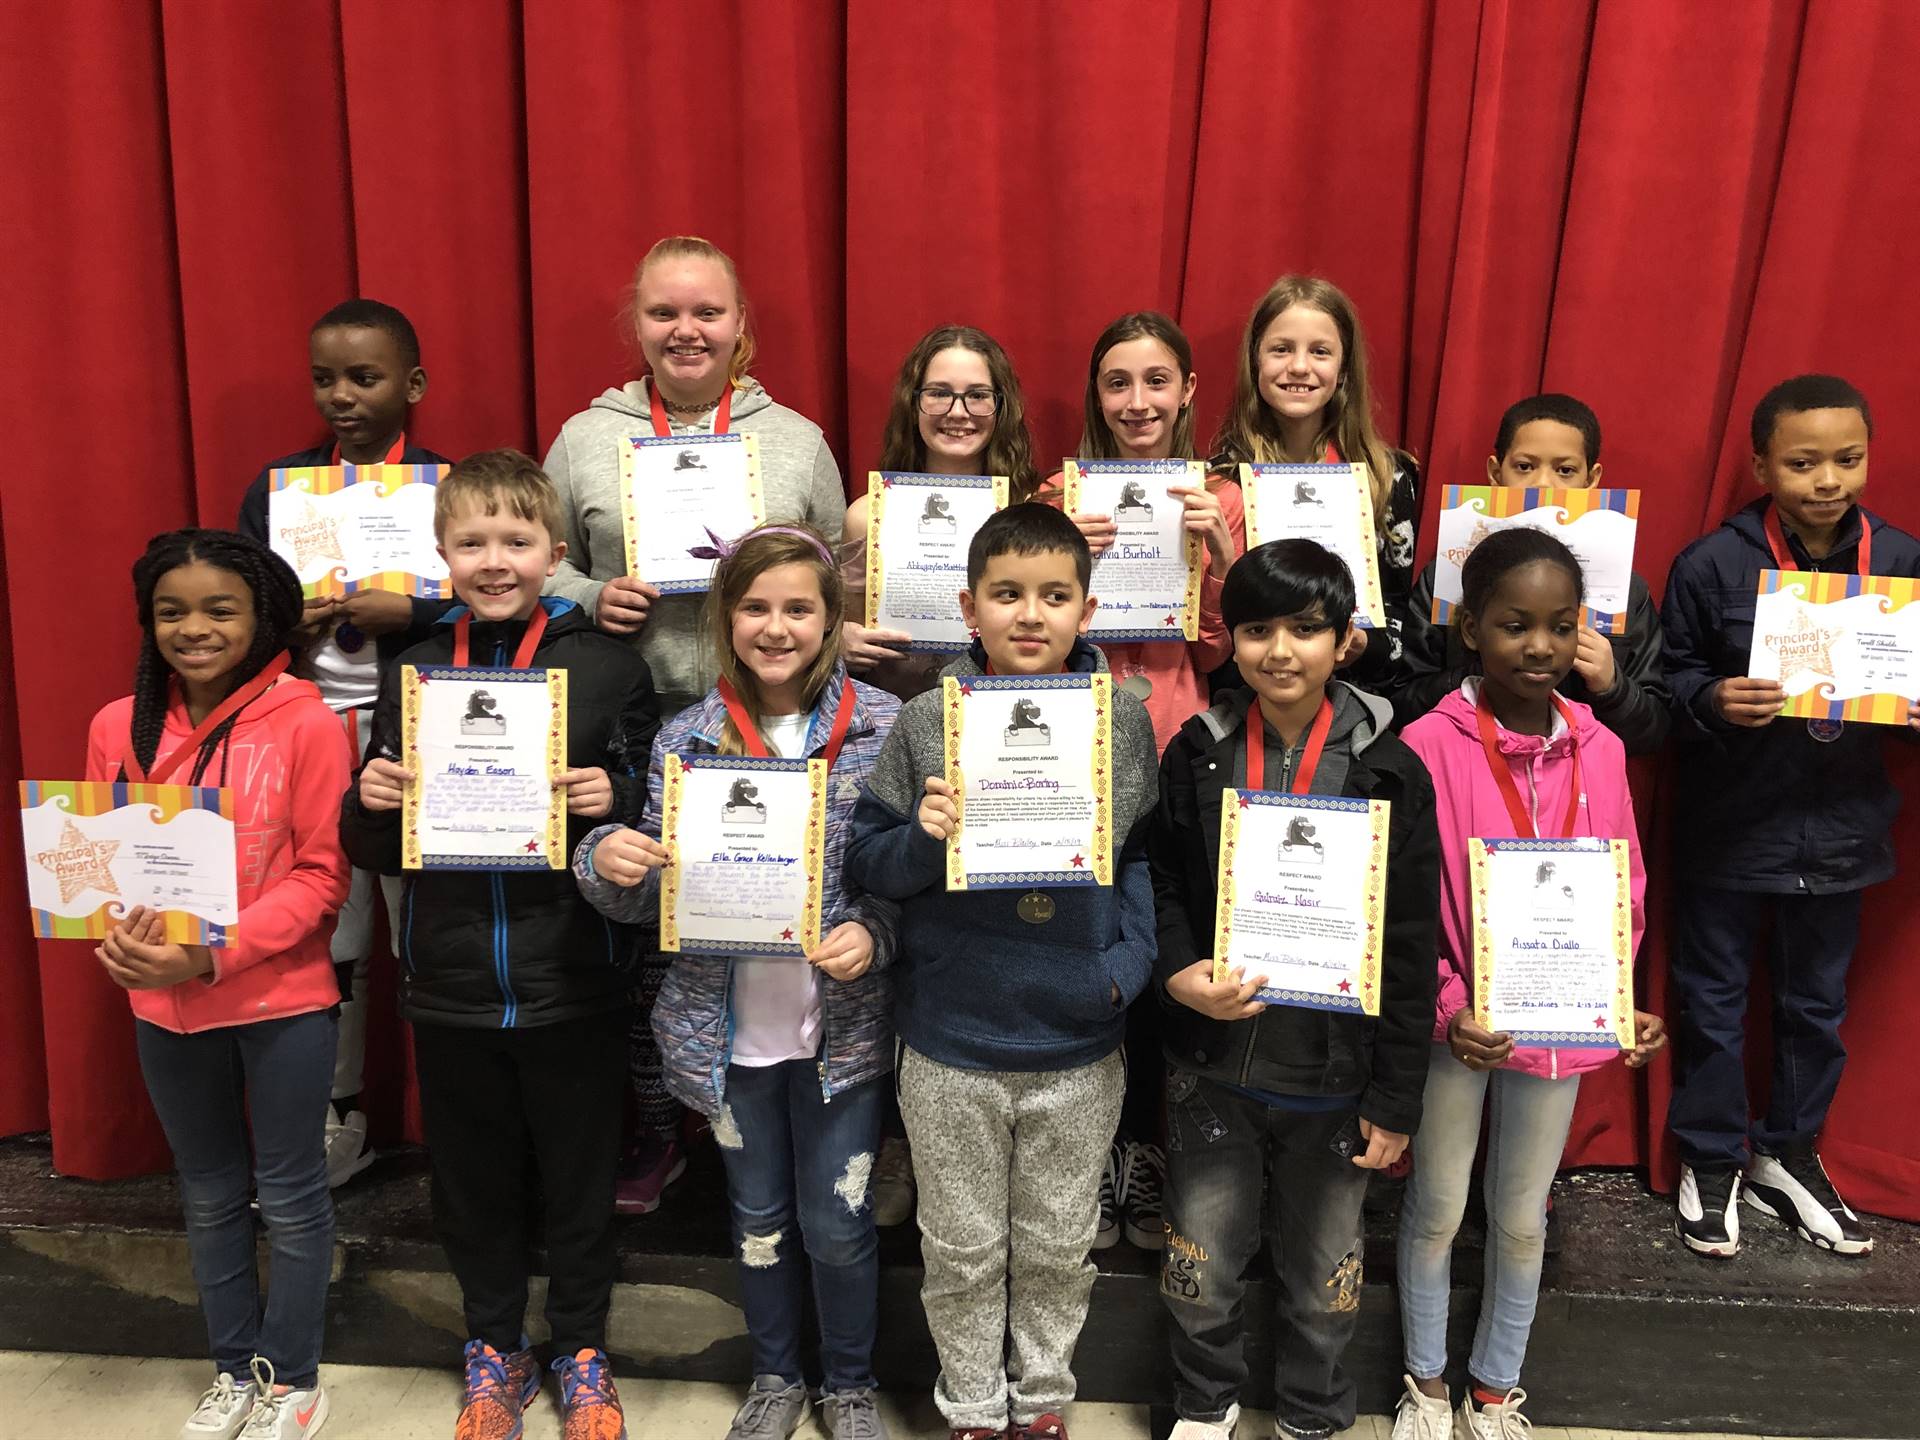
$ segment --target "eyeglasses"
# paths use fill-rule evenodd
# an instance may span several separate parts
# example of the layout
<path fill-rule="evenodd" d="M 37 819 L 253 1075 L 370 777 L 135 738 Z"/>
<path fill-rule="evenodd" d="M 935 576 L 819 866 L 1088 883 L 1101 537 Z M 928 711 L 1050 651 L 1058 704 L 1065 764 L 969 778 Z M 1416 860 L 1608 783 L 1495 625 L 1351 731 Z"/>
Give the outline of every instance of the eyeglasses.
<path fill-rule="evenodd" d="M 956 399 L 962 403 L 967 414 L 976 417 L 990 417 L 997 413 L 1001 398 L 1000 391 L 983 387 L 971 388 L 959 393 L 944 386 L 927 386 L 916 391 L 920 411 L 930 416 L 943 416 L 950 413 Z"/>

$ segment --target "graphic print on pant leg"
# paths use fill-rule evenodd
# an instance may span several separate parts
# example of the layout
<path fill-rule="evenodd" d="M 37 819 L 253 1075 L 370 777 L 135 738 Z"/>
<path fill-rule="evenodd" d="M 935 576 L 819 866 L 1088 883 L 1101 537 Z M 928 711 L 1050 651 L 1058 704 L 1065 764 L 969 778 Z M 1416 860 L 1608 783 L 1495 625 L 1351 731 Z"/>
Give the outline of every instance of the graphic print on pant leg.
<path fill-rule="evenodd" d="M 784 1237 L 784 1231 L 777 1230 L 768 1235 L 744 1235 L 741 1242 L 741 1256 L 743 1265 L 752 1268 L 772 1268 L 777 1264 L 779 1247 Z"/>
<path fill-rule="evenodd" d="M 864 1206 L 874 1163 L 874 1155 L 870 1152 L 862 1152 L 851 1157 L 844 1171 L 834 1185 L 834 1192 L 845 1204 L 850 1214 L 857 1214 Z"/>
<path fill-rule="evenodd" d="M 1328 1306 L 1330 1313 L 1340 1314 L 1355 1311 L 1359 1308 L 1360 1289 L 1363 1279 L 1363 1263 L 1358 1244 L 1337 1264 L 1325 1287 L 1334 1292 Z"/>
<path fill-rule="evenodd" d="M 744 1142 L 730 1105 L 723 1103 L 719 1112 L 712 1122 L 712 1132 L 717 1143 L 722 1149 L 739 1150 L 744 1149 Z"/>
<path fill-rule="evenodd" d="M 1203 1266 L 1210 1258 L 1206 1249 L 1169 1228 L 1163 1258 L 1161 1290 L 1170 1299 L 1193 1304 L 1203 1304 L 1205 1300 Z"/>

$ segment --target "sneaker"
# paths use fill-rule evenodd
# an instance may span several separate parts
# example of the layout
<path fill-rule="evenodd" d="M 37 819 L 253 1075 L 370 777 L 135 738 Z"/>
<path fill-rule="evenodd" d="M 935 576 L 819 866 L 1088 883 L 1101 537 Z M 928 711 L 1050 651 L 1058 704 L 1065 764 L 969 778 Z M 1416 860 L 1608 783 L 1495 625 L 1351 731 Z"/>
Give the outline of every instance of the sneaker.
<path fill-rule="evenodd" d="M 563 1440 L 628 1440 L 623 1413 L 610 1372 L 610 1365 L 603 1350 L 588 1348 L 570 1356 L 560 1355 L 553 1360 L 550 1367 L 560 1378 Z"/>
<path fill-rule="evenodd" d="M 1225 1417 L 1218 1421 L 1204 1421 L 1189 1419 L 1178 1419 L 1169 1436 L 1169 1440 L 1233 1440 L 1240 1412 L 1237 1403 L 1230 1406 Z"/>
<path fill-rule="evenodd" d="M 1013 1422 L 1007 1433 L 1007 1440 L 1068 1440 L 1068 1433 L 1063 1420 L 1056 1414 L 1048 1412 L 1029 1422 Z"/>
<path fill-rule="evenodd" d="M 1126 1149 L 1117 1139 L 1110 1149 L 1105 1168 L 1102 1174 L 1099 1191 L 1099 1225 L 1092 1247 L 1097 1250 L 1104 1250 L 1117 1244 L 1121 1234 L 1120 1212 L 1124 1197 L 1124 1179 L 1126 1172 Z"/>
<path fill-rule="evenodd" d="M 1398 1403 L 1394 1420 L 1391 1440 L 1448 1440 L 1452 1424 L 1452 1408 L 1448 1397 L 1429 1397 L 1418 1388 L 1410 1375 L 1403 1375 L 1404 1392 Z"/>
<path fill-rule="evenodd" d="M 950 1429 L 949 1440 L 1009 1440 L 1010 1431 L 1002 1428 L 967 1427 Z"/>
<path fill-rule="evenodd" d="M 255 1400 L 239 1433 L 239 1440 L 304 1440 L 318 1433 L 327 1418 L 328 1404 L 325 1392 L 317 1386 L 276 1393 L 273 1368 L 269 1361 L 256 1356 L 252 1362 Z"/>
<path fill-rule="evenodd" d="M 357 1109 L 349 1112 L 343 1120 L 328 1103 L 324 1142 L 327 1181 L 330 1188 L 338 1188 L 374 1164 L 375 1155 L 367 1143 L 367 1122 L 364 1112 Z"/>
<path fill-rule="evenodd" d="M 827 1393 L 821 1400 L 822 1416 L 832 1440 L 891 1440 L 878 1412 L 876 1393 L 872 1386 Z"/>
<path fill-rule="evenodd" d="M 1739 1222 L 1737 1198 L 1740 1187 L 1740 1172 L 1732 1167 L 1695 1167 L 1683 1164 L 1676 1200 L 1676 1231 L 1686 1246 L 1700 1254 L 1722 1258 L 1734 1256 L 1739 1248 Z"/>
<path fill-rule="evenodd" d="M 455 1440 L 518 1440 L 523 1432 L 523 1412 L 539 1392 L 542 1377 L 538 1362 L 528 1347 L 504 1355 L 476 1337 L 464 1347 L 465 1394 L 455 1430 Z"/>
<path fill-rule="evenodd" d="M 808 1414 L 810 1403 L 805 1385 L 790 1383 L 779 1375 L 765 1374 L 756 1377 L 745 1402 L 734 1417 L 725 1440 L 783 1440 L 792 1435 Z"/>
<path fill-rule="evenodd" d="M 904 1223 L 913 1213 L 915 1190 L 910 1143 L 906 1138 L 886 1137 L 882 1141 L 874 1169 L 870 1193 L 874 1220 L 879 1227 L 892 1227 Z"/>
<path fill-rule="evenodd" d="M 666 1189 L 685 1173 L 687 1153 L 678 1138 L 648 1135 L 637 1141 L 616 1181 L 615 1213 L 621 1215 L 642 1215 L 651 1213 L 658 1208 Z"/>
<path fill-rule="evenodd" d="M 1127 1150 L 1127 1167 L 1122 1186 L 1124 1198 L 1122 1209 L 1126 1239 L 1142 1250 L 1158 1251 L 1164 1248 L 1166 1232 L 1161 1199 L 1166 1170 L 1165 1152 L 1157 1145 L 1141 1142 L 1130 1145 Z"/>
<path fill-rule="evenodd" d="M 231 1440 L 240 1432 L 254 1403 L 256 1393 L 252 1379 L 237 1384 L 231 1375 L 221 1372 L 213 1385 L 204 1392 L 195 1410 L 179 1431 L 180 1440 Z"/>
<path fill-rule="evenodd" d="M 1872 1252 L 1873 1240 L 1835 1189 L 1811 1144 L 1771 1154 L 1756 1149 L 1748 1166 L 1742 1191 L 1748 1206 L 1792 1225 L 1800 1237 L 1818 1247 L 1844 1255 L 1864 1255 Z"/>
<path fill-rule="evenodd" d="M 1508 1391 L 1505 1400 L 1493 1405 L 1476 1405 L 1470 1391 L 1463 1399 L 1454 1419 L 1453 1434 L 1456 1440 L 1530 1440 L 1531 1423 L 1520 1410 L 1526 1399 L 1525 1391 L 1516 1387 Z"/>

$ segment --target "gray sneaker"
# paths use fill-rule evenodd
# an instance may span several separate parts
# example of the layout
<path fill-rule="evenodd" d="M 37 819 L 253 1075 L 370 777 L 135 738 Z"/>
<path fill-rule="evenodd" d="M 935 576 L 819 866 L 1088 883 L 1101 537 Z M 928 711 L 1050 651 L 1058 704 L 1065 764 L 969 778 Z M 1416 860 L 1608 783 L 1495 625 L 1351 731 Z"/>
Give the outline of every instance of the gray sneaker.
<path fill-rule="evenodd" d="M 791 1384 L 778 1375 L 762 1375 L 756 1377 L 746 1400 L 733 1419 L 725 1440 L 787 1440 L 804 1420 L 811 1405 L 805 1385 Z"/>
<path fill-rule="evenodd" d="M 889 1440 L 888 1432 L 878 1412 L 876 1394 L 873 1388 L 865 1387 L 826 1394 L 821 1403 L 823 1416 L 833 1440 Z"/>

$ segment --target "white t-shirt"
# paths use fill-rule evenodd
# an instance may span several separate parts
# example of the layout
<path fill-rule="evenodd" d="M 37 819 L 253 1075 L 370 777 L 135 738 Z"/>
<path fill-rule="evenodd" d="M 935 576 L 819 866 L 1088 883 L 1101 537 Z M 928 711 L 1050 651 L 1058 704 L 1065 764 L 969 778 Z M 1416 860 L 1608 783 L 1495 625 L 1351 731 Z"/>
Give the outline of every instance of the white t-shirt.
<path fill-rule="evenodd" d="M 328 707 L 337 712 L 373 705 L 378 698 L 380 673 L 377 643 L 373 637 L 364 635 L 362 647 L 351 655 L 340 648 L 335 631 L 329 633 L 307 653 L 307 662 L 311 667 L 314 681 Z"/>

